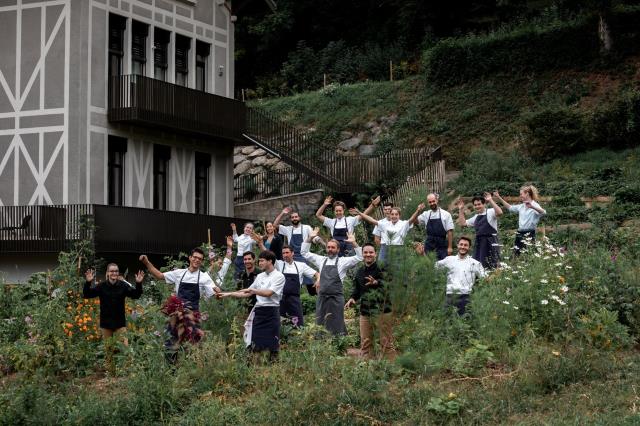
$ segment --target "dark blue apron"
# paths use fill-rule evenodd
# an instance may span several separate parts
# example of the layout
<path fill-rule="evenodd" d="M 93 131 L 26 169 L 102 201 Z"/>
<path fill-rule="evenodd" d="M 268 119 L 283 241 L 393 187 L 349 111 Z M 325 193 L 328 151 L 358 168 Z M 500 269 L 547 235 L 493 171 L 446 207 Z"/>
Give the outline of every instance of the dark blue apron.
<path fill-rule="evenodd" d="M 279 307 L 275 306 L 261 306 L 254 308 L 254 316 L 252 325 L 251 348 L 254 351 L 268 350 L 271 352 L 278 352 L 279 348 L 280 328 L 280 320 Z"/>
<path fill-rule="evenodd" d="M 297 272 L 293 273 L 283 273 L 287 262 L 283 262 L 283 266 L 281 271 L 285 277 L 285 283 L 282 298 L 280 302 L 280 316 L 283 317 L 291 318 L 295 326 L 300 326 L 304 325 L 302 304 L 300 297 L 300 280 L 298 267 L 295 262 L 292 262 Z"/>
<path fill-rule="evenodd" d="M 320 290 L 316 304 L 316 324 L 325 326 L 329 332 L 335 335 L 341 335 L 346 334 L 346 328 L 344 318 L 344 303 L 343 286 L 339 276 L 338 267 L 339 257 L 334 265 L 326 265 L 327 259 L 323 263 L 320 276 Z"/>
<path fill-rule="evenodd" d="M 234 278 L 237 280 L 245 269 L 245 266 L 243 260 L 243 256 L 239 254 L 234 260 L 235 269 Z"/>
<path fill-rule="evenodd" d="M 338 256 L 340 257 L 348 255 L 352 248 L 352 245 L 346 241 L 348 237 L 348 230 L 346 217 L 344 217 L 345 224 L 345 228 L 336 228 L 337 223 L 338 219 L 334 219 L 334 223 L 333 232 L 332 238 L 339 242 L 339 252 Z"/>
<path fill-rule="evenodd" d="M 301 229 L 301 233 L 297 234 L 293 234 L 293 227 L 291 237 L 289 240 L 289 246 L 293 249 L 294 255 L 294 261 L 304 262 L 302 263 L 308 264 L 307 260 L 301 255 L 301 246 L 303 242 L 302 227 Z M 312 279 L 305 276 L 303 279 L 303 284 L 306 285 L 308 293 L 311 295 L 316 295 L 315 287 L 314 289 L 313 285 L 314 283 Z"/>
<path fill-rule="evenodd" d="M 184 283 L 182 281 L 188 270 L 187 268 L 184 273 L 180 280 L 178 288 L 178 292 L 177 296 L 185 303 L 185 306 L 194 311 L 199 311 L 199 303 L 200 297 L 199 284 L 200 270 L 198 270 L 197 281 L 196 283 Z"/>
<path fill-rule="evenodd" d="M 474 258 L 482 264 L 484 268 L 494 269 L 497 268 L 500 258 L 500 252 L 498 244 L 497 230 L 489 224 L 486 213 L 483 215 L 477 215 L 474 223 L 475 233 L 476 231 Z"/>
<path fill-rule="evenodd" d="M 432 210 L 429 214 L 426 226 L 426 238 L 424 244 L 424 251 L 425 255 L 435 250 L 437 259 L 441 260 L 448 256 L 447 248 L 448 250 L 448 244 L 446 236 L 447 232 L 442 224 L 442 214 L 439 208 L 440 218 L 434 219 L 431 218 Z"/>

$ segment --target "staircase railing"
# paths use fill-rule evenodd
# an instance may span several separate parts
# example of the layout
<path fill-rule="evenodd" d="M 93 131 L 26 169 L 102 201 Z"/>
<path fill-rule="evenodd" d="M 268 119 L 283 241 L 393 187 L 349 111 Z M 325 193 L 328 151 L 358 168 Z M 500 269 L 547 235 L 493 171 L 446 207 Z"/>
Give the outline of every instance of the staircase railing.
<path fill-rule="evenodd" d="M 336 147 L 314 139 L 309 133 L 299 130 L 264 111 L 247 106 L 245 139 L 261 147 L 271 154 L 283 160 L 295 169 L 299 170 L 315 178 L 319 186 L 324 186 L 336 192 L 353 192 L 367 189 L 367 184 L 385 183 L 391 185 L 402 182 L 409 176 L 424 168 L 427 164 L 440 158 L 440 149 L 426 149 L 422 148 L 398 150 L 374 156 L 343 155 L 336 153 Z"/>

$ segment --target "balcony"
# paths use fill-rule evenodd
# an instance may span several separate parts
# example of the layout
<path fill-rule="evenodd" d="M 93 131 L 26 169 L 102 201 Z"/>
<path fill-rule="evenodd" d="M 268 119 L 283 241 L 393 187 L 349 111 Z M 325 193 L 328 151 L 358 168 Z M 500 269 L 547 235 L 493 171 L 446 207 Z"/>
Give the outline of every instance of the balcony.
<path fill-rule="evenodd" d="M 230 235 L 230 222 L 242 223 L 246 220 L 218 216 L 204 215 L 138 208 L 87 204 L 36 206 L 0 206 L 0 253 L 10 254 L 27 253 L 55 253 L 68 249 L 75 242 L 86 239 L 93 241 L 97 253 L 142 253 L 162 255 L 171 255 L 186 251 L 207 241 L 209 229 L 211 231 L 212 243 L 219 246 L 225 244 L 225 235 Z M 87 223 L 94 223 L 94 228 L 83 226 Z"/>
<path fill-rule="evenodd" d="M 189 135 L 210 138 L 219 138 L 234 142 L 241 140 L 245 125 L 245 106 L 243 102 L 138 75 L 111 76 L 109 82 L 108 113 L 109 121 L 135 124 L 157 128 Z"/>

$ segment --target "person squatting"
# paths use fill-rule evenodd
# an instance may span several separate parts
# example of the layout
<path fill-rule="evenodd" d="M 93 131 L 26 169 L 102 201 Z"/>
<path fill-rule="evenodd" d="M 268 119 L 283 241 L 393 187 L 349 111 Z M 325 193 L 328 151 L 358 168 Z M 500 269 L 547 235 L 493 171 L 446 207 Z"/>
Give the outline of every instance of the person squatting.
<path fill-rule="evenodd" d="M 238 235 L 236 225 L 231 223 L 232 235 L 226 237 L 226 254 L 218 258 L 211 247 L 208 254 L 211 266 L 208 271 L 201 270 L 206 254 L 198 247 L 190 251 L 187 268 L 161 273 L 144 254 L 138 257 L 151 276 L 173 286 L 173 293 L 163 305 L 162 311 L 167 317 L 165 349 L 168 361 L 175 362 L 179 348 L 186 342 L 198 343 L 204 335 L 199 308 L 201 298 L 243 299 L 243 339 L 250 352 L 268 352 L 271 360 L 278 359 L 281 319 L 286 318 L 295 328 L 304 327 L 305 321 L 301 299 L 301 288 L 316 298 L 315 323 L 334 335 L 346 335 L 345 310 L 358 305 L 361 348 L 360 356 L 372 358 L 374 329 L 378 331 L 382 355 L 392 359 L 396 353 L 393 335 L 394 314 L 390 294 L 395 271 L 392 247 L 405 245 L 408 233 L 416 224 L 424 227 L 424 242 L 414 244 L 418 255 L 434 255 L 436 268 L 446 273 L 445 307 L 465 316 L 475 281 L 487 277 L 489 271 L 499 268 L 501 256 L 497 222 L 504 212 L 496 200 L 510 213 L 518 214 L 518 227 L 513 253 L 514 258 L 521 254 L 530 240 L 535 239 L 538 222 L 547 213 L 538 202 L 538 191 L 533 185 L 525 185 L 520 189 L 520 204 L 510 204 L 496 191 L 475 196 L 470 200 L 475 214 L 467 219 L 464 200 L 459 199 L 455 204 L 458 209 L 457 223 L 462 228 L 475 228 L 475 241 L 464 235 L 455 241 L 457 251 L 454 255 L 453 216 L 439 205 L 439 195 L 432 193 L 403 221 L 401 210 L 390 202 L 383 203 L 383 217 L 377 220 L 371 215 L 380 205 L 380 196 L 374 199 L 363 213 L 327 196 L 315 215 L 331 236 L 326 242 L 320 235 L 320 228 L 304 224 L 299 213 L 287 207 L 273 221 L 265 224 L 265 236 L 257 233 L 252 223 L 243 224 L 243 235 Z M 106 281 L 96 284 L 93 270 L 86 271 L 85 297 L 101 297 L 100 323 L 106 340 L 125 328 L 124 299 L 141 297 L 144 274 L 141 270 L 135 276 L 135 287 L 118 276 L 118 265 L 108 264 Z M 374 225 L 373 243 L 358 244 L 355 229 L 362 221 Z M 223 291 L 223 283 L 233 262 L 235 291 Z M 352 292 L 345 303 L 344 282 L 350 274 L 353 284 Z M 330 205 L 333 209 L 333 219 L 324 215 Z M 256 269 L 255 247 L 260 248 Z M 291 225 L 281 224 L 287 215 Z"/>

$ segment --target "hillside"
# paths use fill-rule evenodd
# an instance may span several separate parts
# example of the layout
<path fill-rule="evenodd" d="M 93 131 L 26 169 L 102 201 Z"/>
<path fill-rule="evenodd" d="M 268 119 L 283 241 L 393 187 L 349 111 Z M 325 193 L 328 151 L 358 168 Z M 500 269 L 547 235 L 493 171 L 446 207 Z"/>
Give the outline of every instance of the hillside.
<path fill-rule="evenodd" d="M 320 139 L 336 145 L 342 141 L 341 132 L 347 131 L 353 134 L 365 131 L 368 122 L 397 113 L 397 119 L 377 140 L 377 150 L 385 151 L 398 147 L 431 146 L 442 145 L 450 167 L 460 167 L 468 155 L 476 148 L 487 147 L 500 152 L 521 151 L 531 133 L 526 120 L 540 111 L 559 110 L 583 116 L 589 121 L 592 115 L 613 104 L 626 93 L 638 88 L 640 83 L 640 56 L 633 56 L 613 67 L 599 67 L 595 65 L 579 70 L 552 71 L 521 76 L 503 75 L 477 80 L 452 87 L 439 87 L 427 84 L 423 78 L 416 77 L 394 82 L 364 83 L 348 85 L 333 85 L 319 91 L 287 97 L 253 101 L 256 105 L 299 127 L 309 129 Z"/>

